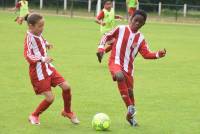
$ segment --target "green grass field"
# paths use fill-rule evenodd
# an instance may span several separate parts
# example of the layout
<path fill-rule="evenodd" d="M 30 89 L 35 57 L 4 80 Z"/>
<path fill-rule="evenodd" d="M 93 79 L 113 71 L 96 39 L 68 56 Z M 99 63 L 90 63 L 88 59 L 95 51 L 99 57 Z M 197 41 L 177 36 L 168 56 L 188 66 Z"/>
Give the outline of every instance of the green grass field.
<path fill-rule="evenodd" d="M 92 20 L 84 19 L 71 19 L 63 17 L 51 16 L 45 16 L 46 22 L 46 28 L 44 35 L 48 41 L 54 44 L 54 49 L 48 53 L 55 59 L 53 63 L 57 69 L 69 82 L 73 89 L 73 108 L 77 113 L 82 123 L 77 126 L 72 125 L 68 120 L 60 116 L 60 112 L 63 106 L 61 95 L 61 90 L 58 88 L 53 89 L 56 98 L 53 105 L 41 116 L 41 126 L 31 126 L 27 120 L 28 116 L 42 99 L 42 97 L 35 96 L 29 79 L 28 70 L 28 66 L 23 57 L 23 43 L 26 30 L 26 25 L 18 26 L 13 20 L 15 16 L 9 13 L 0 12 L 0 68 L 1 80 L 0 89 L 0 134 L 94 134 L 99 133 L 122 134 L 199 134 L 200 132 L 200 70 L 200 41 L 199 37 L 200 25 L 169 24 L 147 23 L 142 30 L 148 41 L 152 50 L 156 50 L 162 48 L 166 48 L 168 52 L 166 58 L 154 61 L 143 60 L 139 55 L 135 61 L 135 92 L 137 107 L 137 118 L 140 124 L 139 128 L 133 128 L 128 125 L 124 118 L 126 113 L 126 109 L 120 97 L 116 84 L 112 80 L 107 65 L 107 57 L 104 58 L 103 64 L 99 64 L 95 56 L 98 41 L 100 37 L 99 28 Z M 110 131 L 104 132 L 96 132 L 91 127 L 91 122 L 93 115 L 98 112 L 102 112 L 107 113 L 110 117 L 112 122 Z"/>

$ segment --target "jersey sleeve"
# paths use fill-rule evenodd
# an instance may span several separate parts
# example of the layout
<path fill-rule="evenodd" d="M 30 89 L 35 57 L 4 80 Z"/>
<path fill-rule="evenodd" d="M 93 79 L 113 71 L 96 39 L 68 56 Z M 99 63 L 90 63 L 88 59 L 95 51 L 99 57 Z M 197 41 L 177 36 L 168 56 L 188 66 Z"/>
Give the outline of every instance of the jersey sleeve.
<path fill-rule="evenodd" d="M 101 20 L 104 18 L 104 12 L 103 11 L 99 11 L 101 12 L 97 15 L 96 19 Z"/>
<path fill-rule="evenodd" d="M 143 57 L 145 59 L 157 59 L 157 52 L 152 52 L 149 48 L 148 44 L 144 39 L 141 43 L 141 44 L 139 48 L 139 52 Z"/>
<path fill-rule="evenodd" d="M 29 63 L 31 64 L 41 61 L 43 57 L 41 56 L 35 56 L 33 53 L 33 51 L 31 45 L 31 38 L 27 37 L 26 38 L 24 44 L 24 56 Z"/>
<path fill-rule="evenodd" d="M 20 8 L 21 7 L 21 3 L 19 1 L 15 6 L 16 8 Z"/>
<path fill-rule="evenodd" d="M 106 42 L 110 41 L 116 38 L 119 32 L 119 27 L 116 27 L 116 28 L 105 34 L 102 38 L 98 47 L 99 52 L 100 51 L 104 50 L 104 45 L 105 47 Z"/>

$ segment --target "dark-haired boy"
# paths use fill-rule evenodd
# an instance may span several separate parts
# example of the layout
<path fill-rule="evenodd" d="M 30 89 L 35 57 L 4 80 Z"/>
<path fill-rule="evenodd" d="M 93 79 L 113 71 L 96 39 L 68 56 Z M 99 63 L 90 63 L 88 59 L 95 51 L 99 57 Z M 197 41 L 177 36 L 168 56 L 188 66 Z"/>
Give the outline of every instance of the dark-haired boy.
<path fill-rule="evenodd" d="M 130 25 L 122 25 L 117 27 L 110 32 L 103 36 L 99 46 L 98 49 L 98 53 L 99 53 L 103 56 L 105 50 L 104 47 L 105 43 L 110 40 L 115 39 L 115 41 L 113 44 L 108 66 L 114 81 L 117 81 L 118 87 L 122 98 L 128 109 L 126 117 L 127 121 L 133 126 L 137 126 L 138 124 L 135 118 L 136 111 L 135 107 L 135 103 L 133 91 L 134 83 L 133 84 L 134 64 L 134 60 L 139 52 L 145 59 L 156 59 L 164 57 L 166 53 L 166 50 L 160 50 L 156 52 L 151 52 L 145 39 L 141 32 L 138 30 L 145 24 L 147 16 L 147 15 L 144 11 L 140 10 L 138 10 L 130 17 L 129 24 Z"/>
<path fill-rule="evenodd" d="M 31 124 L 38 125 L 40 124 L 39 117 L 41 114 L 43 112 L 52 104 L 54 100 L 54 96 L 51 90 L 51 87 L 54 87 L 59 86 L 62 90 L 62 95 L 64 103 L 64 108 L 61 113 L 63 117 L 68 117 L 71 121 L 72 123 L 76 124 L 80 123 L 74 112 L 71 111 L 71 89 L 68 83 L 57 71 L 53 66 L 51 63 L 53 59 L 47 55 L 47 49 L 49 49 L 53 47 L 43 38 L 42 33 L 44 29 L 44 21 L 43 17 L 39 14 L 34 13 L 34 14 L 29 15 L 28 19 L 27 20 L 28 25 L 28 29 L 24 43 L 24 56 L 28 62 L 29 64 L 29 73 L 32 85 L 37 96 L 38 95 L 43 95 L 45 98 L 38 106 L 35 110 L 29 117 L 29 120 Z"/>

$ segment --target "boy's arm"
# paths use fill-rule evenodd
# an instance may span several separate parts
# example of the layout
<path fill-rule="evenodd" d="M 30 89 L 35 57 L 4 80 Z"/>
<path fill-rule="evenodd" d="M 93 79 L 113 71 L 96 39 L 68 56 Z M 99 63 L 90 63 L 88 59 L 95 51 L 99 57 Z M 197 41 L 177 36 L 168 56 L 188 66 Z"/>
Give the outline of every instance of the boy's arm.
<path fill-rule="evenodd" d="M 123 17 L 119 15 L 115 15 L 115 19 L 121 19 L 122 21 Z"/>
<path fill-rule="evenodd" d="M 102 38 L 98 47 L 98 52 L 104 52 L 105 51 L 104 47 L 105 47 L 106 42 L 113 40 L 113 38 L 115 38 L 117 34 L 118 36 L 119 28 L 120 27 L 116 27 L 116 28 L 109 32 L 105 34 Z"/>
<path fill-rule="evenodd" d="M 19 2 L 18 2 L 15 7 L 16 8 L 20 9 L 19 8 L 21 7 L 21 3 Z"/>
<path fill-rule="evenodd" d="M 165 48 L 164 50 L 160 50 L 156 52 L 152 52 L 149 48 L 147 43 L 144 39 L 141 44 L 139 49 L 139 53 L 143 56 L 144 59 L 156 59 L 164 57 L 166 53 L 166 52 Z"/>
<path fill-rule="evenodd" d="M 21 5 L 21 3 L 19 2 L 15 5 L 16 6 L 9 10 L 12 11 L 16 11 L 20 9 Z"/>
<path fill-rule="evenodd" d="M 116 38 L 116 34 L 117 35 L 119 31 L 119 27 L 116 28 L 108 33 L 105 34 L 102 38 L 100 43 L 98 47 L 98 52 L 96 54 L 100 63 L 101 63 L 101 61 L 105 52 L 105 47 L 104 49 L 106 42 L 107 42 L 112 40 Z"/>
<path fill-rule="evenodd" d="M 103 26 L 106 24 L 102 21 L 104 17 L 104 13 L 105 12 L 101 11 L 100 12 L 97 16 L 95 20 L 96 23 L 100 25 L 104 25 Z"/>
<path fill-rule="evenodd" d="M 45 39 L 44 39 L 43 35 L 42 38 L 45 44 L 47 49 L 49 50 L 53 48 L 53 45 L 50 43 Z"/>
<path fill-rule="evenodd" d="M 48 57 L 38 56 L 36 56 L 32 54 L 31 46 L 31 42 L 30 41 L 26 41 L 25 43 L 24 56 L 29 63 L 31 64 L 39 62 L 44 62 L 48 63 L 52 61 L 52 59 Z"/>

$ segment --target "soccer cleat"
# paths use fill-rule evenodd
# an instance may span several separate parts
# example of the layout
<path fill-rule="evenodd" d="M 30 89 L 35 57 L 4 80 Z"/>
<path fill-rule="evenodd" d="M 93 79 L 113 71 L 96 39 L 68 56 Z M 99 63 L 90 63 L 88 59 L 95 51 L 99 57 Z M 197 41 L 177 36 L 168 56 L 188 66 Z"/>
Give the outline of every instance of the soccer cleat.
<path fill-rule="evenodd" d="M 72 123 L 77 124 L 81 123 L 80 122 L 75 114 L 75 113 L 72 112 L 68 113 L 63 110 L 61 113 L 62 116 L 65 117 L 69 118 L 70 119 Z"/>
<path fill-rule="evenodd" d="M 29 119 L 29 122 L 33 125 L 39 125 L 40 124 L 39 117 L 40 116 L 36 116 L 30 115 L 28 121 Z"/>
<path fill-rule="evenodd" d="M 103 57 L 103 53 L 102 52 L 98 52 L 96 53 L 99 63 L 101 63 Z"/>
<path fill-rule="evenodd" d="M 126 118 L 130 125 L 135 127 L 139 125 L 138 124 L 135 117 L 136 113 L 136 110 L 134 106 L 129 106 L 128 108 L 128 112 Z"/>

